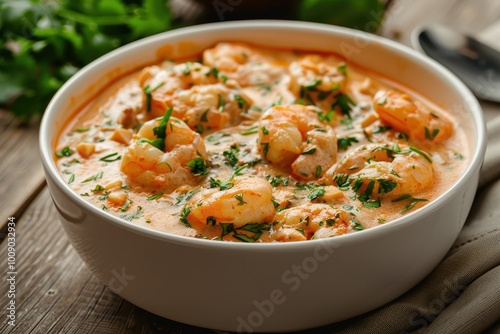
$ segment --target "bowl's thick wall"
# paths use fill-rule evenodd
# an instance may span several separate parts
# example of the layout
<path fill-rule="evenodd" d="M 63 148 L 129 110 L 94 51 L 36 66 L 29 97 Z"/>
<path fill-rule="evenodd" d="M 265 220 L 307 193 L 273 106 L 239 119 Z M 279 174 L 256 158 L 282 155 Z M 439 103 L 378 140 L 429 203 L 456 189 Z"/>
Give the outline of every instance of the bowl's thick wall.
<path fill-rule="evenodd" d="M 61 216 L 62 224 L 72 244 L 94 274 L 120 296 L 153 313 L 178 321 L 204 327 L 235 331 L 289 331 L 314 327 L 342 320 L 373 309 L 401 295 L 429 273 L 447 252 L 460 231 L 473 201 L 485 148 L 485 128 L 478 103 L 466 88 L 443 68 L 413 51 L 386 40 L 360 32 L 322 25 L 291 22 L 238 22 L 208 25 L 177 30 L 149 38 L 120 49 L 98 60 L 74 76 L 55 96 L 45 113 L 40 135 L 42 158 L 50 192 Z M 472 161 L 464 176 L 448 191 L 434 202 L 400 220 L 359 233 L 323 240 L 283 244 L 244 244 L 224 243 L 180 237 L 142 228 L 101 211 L 74 193 L 63 181 L 53 161 L 53 151 L 59 129 L 78 107 L 118 76 L 138 67 L 167 58 L 192 54 L 223 40 L 243 41 L 266 46 L 337 52 L 354 62 L 406 85 L 456 113 L 471 142 Z"/>

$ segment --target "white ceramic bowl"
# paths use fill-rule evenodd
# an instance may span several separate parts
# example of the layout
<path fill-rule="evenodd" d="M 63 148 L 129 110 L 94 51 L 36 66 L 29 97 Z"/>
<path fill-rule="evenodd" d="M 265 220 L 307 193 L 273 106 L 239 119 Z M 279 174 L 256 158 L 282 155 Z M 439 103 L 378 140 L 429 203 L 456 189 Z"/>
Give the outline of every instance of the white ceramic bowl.
<path fill-rule="evenodd" d="M 72 244 L 93 273 L 121 297 L 148 311 L 173 320 L 202 327 L 235 331 L 287 331 L 304 329 L 328 324 L 349 318 L 383 305 L 409 290 L 435 267 L 451 247 L 466 219 L 476 191 L 479 172 L 485 152 L 485 127 L 480 107 L 468 89 L 454 76 L 435 62 L 412 50 L 393 42 L 367 33 L 325 25 L 295 22 L 265 21 L 243 22 L 239 21 L 191 27 L 160 34 L 125 46 L 102 57 L 80 71 L 63 86 L 50 103 L 45 113 L 40 131 L 41 153 L 50 192 L 61 217 L 62 224 Z M 192 54 L 212 45 L 218 41 L 239 41 L 274 47 L 290 47 L 337 52 L 353 62 L 380 73 L 413 89 L 455 113 L 469 138 L 472 158 L 466 171 L 452 187 L 433 202 L 398 220 L 361 232 L 327 239 L 293 243 L 255 244 L 218 242 L 171 235 L 135 225 L 94 207 L 68 187 L 59 173 L 54 162 L 54 148 L 59 130 L 76 110 L 115 78 L 136 68 L 168 58 Z"/>

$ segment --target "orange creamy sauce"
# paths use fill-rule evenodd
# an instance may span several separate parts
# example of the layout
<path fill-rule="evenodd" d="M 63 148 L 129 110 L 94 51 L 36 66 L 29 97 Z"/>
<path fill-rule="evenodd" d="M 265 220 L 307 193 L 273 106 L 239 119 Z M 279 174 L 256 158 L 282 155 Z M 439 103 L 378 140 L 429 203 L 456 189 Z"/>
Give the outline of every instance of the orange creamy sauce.
<path fill-rule="evenodd" d="M 469 149 L 464 135 L 453 116 L 411 91 L 330 54 L 265 49 L 236 43 L 221 43 L 203 52 L 199 59 L 171 61 L 145 68 L 117 81 L 90 103 L 66 126 L 57 143 L 57 164 L 65 180 L 79 194 L 96 206 L 134 223 L 178 235 L 228 241 L 259 242 L 304 240 L 337 236 L 381 225 L 423 207 L 452 185 L 463 172 L 467 164 Z"/>

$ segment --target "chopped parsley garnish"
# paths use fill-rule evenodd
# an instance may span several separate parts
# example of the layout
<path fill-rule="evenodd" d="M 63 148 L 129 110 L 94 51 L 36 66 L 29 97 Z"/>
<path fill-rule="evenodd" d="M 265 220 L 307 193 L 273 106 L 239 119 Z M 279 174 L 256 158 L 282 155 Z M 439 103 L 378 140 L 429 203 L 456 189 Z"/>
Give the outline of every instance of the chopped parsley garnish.
<path fill-rule="evenodd" d="M 325 192 L 324 188 L 321 187 L 317 187 L 312 190 L 312 191 L 308 196 L 309 199 L 311 200 L 315 200 L 316 198 L 324 196 Z"/>
<path fill-rule="evenodd" d="M 152 195 L 147 198 L 148 201 L 151 201 L 156 199 L 162 196 L 163 194 L 163 192 L 159 192 L 157 193 Z"/>
<path fill-rule="evenodd" d="M 234 223 L 226 223 L 221 225 L 223 229 L 221 236 L 221 238 L 226 235 L 233 233 L 233 237 L 241 241 L 251 243 L 255 242 L 259 239 L 263 232 L 269 230 L 271 225 L 268 223 L 250 223 L 243 226 L 239 228 L 234 228 Z M 239 233 L 239 231 L 244 231 L 248 233 L 246 233 Z M 247 235 L 249 233 L 253 233 L 253 235 Z"/>
<path fill-rule="evenodd" d="M 319 178 L 322 172 L 322 168 L 319 164 L 316 168 L 315 177 L 318 178 Z"/>
<path fill-rule="evenodd" d="M 264 156 L 267 156 L 267 154 L 269 150 L 269 143 L 261 143 L 261 146 Z"/>
<path fill-rule="evenodd" d="M 65 146 L 64 148 L 56 152 L 56 156 L 60 158 L 63 157 L 68 157 L 72 155 L 73 153 L 69 146 Z"/>
<path fill-rule="evenodd" d="M 304 88 L 305 89 L 311 91 L 317 91 L 317 86 L 321 85 L 323 80 L 316 78 L 315 79 L 308 83 L 303 86 Z"/>
<path fill-rule="evenodd" d="M 241 135 L 248 135 L 258 133 L 258 126 L 253 126 L 245 130 L 241 131 L 240 132 Z"/>
<path fill-rule="evenodd" d="M 191 74 L 191 67 L 193 66 L 193 62 L 189 61 L 188 60 L 185 64 L 185 70 L 184 68 L 183 73 L 186 77 L 187 76 Z"/>
<path fill-rule="evenodd" d="M 386 151 L 385 152 L 386 154 L 388 159 L 391 159 L 391 162 L 394 158 L 394 153 L 404 153 L 399 150 L 398 151 L 394 151 L 394 147 L 392 148 L 391 148 L 387 146 L 379 146 L 375 148 L 370 152 Z M 398 149 L 399 146 L 395 148 Z M 408 153 L 410 152 L 405 152 Z"/>
<path fill-rule="evenodd" d="M 288 186 L 289 181 L 289 177 L 283 178 L 280 176 L 276 176 L 278 177 L 272 177 L 270 181 L 269 180 L 270 184 L 274 187 L 277 187 L 281 184 L 283 184 L 283 186 Z"/>
<path fill-rule="evenodd" d="M 164 139 L 158 138 L 151 140 L 144 138 L 139 138 L 137 142 L 137 143 L 141 144 L 142 143 L 147 143 L 163 151 L 165 148 L 164 143 Z"/>
<path fill-rule="evenodd" d="M 346 94 L 340 93 L 336 95 L 336 102 L 332 104 L 332 109 L 334 109 L 338 106 L 341 111 L 348 119 L 352 119 L 350 112 L 352 110 L 352 106 L 356 106 L 356 104 L 348 94 Z"/>
<path fill-rule="evenodd" d="M 332 110 L 326 113 L 322 111 L 317 111 L 317 114 L 318 118 L 321 122 L 329 124 L 335 117 L 335 112 Z"/>
<path fill-rule="evenodd" d="M 145 142 L 163 151 L 165 151 L 165 145 L 166 131 L 167 125 L 171 115 L 173 108 L 171 107 L 166 110 L 166 111 L 163 117 L 161 118 L 159 126 L 153 128 L 153 132 L 157 137 L 156 139 L 152 140 L 151 140 L 144 138 L 140 138 L 138 139 L 138 143 L 143 143 Z"/>
<path fill-rule="evenodd" d="M 354 143 L 358 143 L 359 142 L 356 137 L 351 137 L 347 136 L 349 137 L 342 137 L 337 139 L 337 143 L 339 148 L 343 150 L 345 150 Z"/>
<path fill-rule="evenodd" d="M 315 147 L 311 147 L 313 148 L 310 148 L 301 153 L 301 155 L 310 155 L 315 153 L 316 152 L 316 148 Z"/>
<path fill-rule="evenodd" d="M 194 189 L 178 196 L 177 196 L 175 205 L 179 205 L 181 202 L 190 200 L 194 195 L 200 191 L 202 191 L 199 189 Z"/>
<path fill-rule="evenodd" d="M 225 107 L 226 102 L 224 98 L 220 93 L 218 96 L 219 105 L 218 110 L 219 112 L 223 112 Z"/>
<path fill-rule="evenodd" d="M 381 193 L 388 193 L 395 189 L 397 186 L 398 185 L 397 182 L 390 180 L 386 180 L 380 179 L 378 180 L 377 180 L 379 184 L 379 188 L 378 192 Z"/>
<path fill-rule="evenodd" d="M 409 147 L 409 151 L 410 150 L 420 155 L 426 159 L 429 163 L 432 163 L 432 161 L 431 159 L 427 154 L 420 150 L 414 147 Z M 402 151 L 401 153 L 403 153 Z"/>
<path fill-rule="evenodd" d="M 236 102 L 237 102 L 240 109 L 245 107 L 247 103 L 240 95 L 234 95 L 234 98 Z"/>
<path fill-rule="evenodd" d="M 261 129 L 263 134 L 265 135 L 269 135 L 269 132 L 265 126 L 264 125 Z"/>
<path fill-rule="evenodd" d="M 242 171 L 247 168 L 248 168 L 248 164 L 245 164 L 241 166 L 236 169 L 235 170 L 233 173 L 232 178 L 236 177 L 234 176 L 238 176 L 242 175 L 241 172 Z"/>
<path fill-rule="evenodd" d="M 365 190 L 358 198 L 361 202 L 367 202 L 372 196 L 373 191 L 375 184 L 375 180 L 370 180 Z"/>
<path fill-rule="evenodd" d="M 143 216 L 142 211 L 142 207 L 140 206 L 138 206 L 136 212 L 134 213 L 122 215 L 121 218 L 126 219 L 124 220 L 130 221 L 134 219 L 138 219 L 142 217 Z"/>
<path fill-rule="evenodd" d="M 234 185 L 231 178 L 227 180 L 222 181 L 214 178 L 210 177 L 209 182 L 210 189 L 211 188 L 219 187 L 220 190 L 226 190 L 232 188 Z"/>
<path fill-rule="evenodd" d="M 75 178 L 75 174 L 68 171 L 67 170 L 63 170 L 62 173 L 69 175 L 70 175 L 69 180 L 68 178 L 67 184 L 70 184 L 74 182 Z"/>
<path fill-rule="evenodd" d="M 390 126 L 380 126 L 376 127 L 373 131 L 373 134 L 382 133 L 386 132 L 392 129 L 392 127 Z"/>
<path fill-rule="evenodd" d="M 219 70 L 215 67 L 212 66 L 205 74 L 206 76 L 210 76 L 212 74 L 214 78 L 218 78 L 219 76 Z M 227 77 L 226 78 L 227 80 Z"/>
<path fill-rule="evenodd" d="M 363 202 L 363 206 L 369 208 L 379 208 L 381 205 L 379 197 L 378 199 L 374 200 L 368 200 Z"/>
<path fill-rule="evenodd" d="M 191 211 L 191 207 L 187 206 L 183 208 L 180 214 L 180 218 L 179 219 L 186 227 L 190 228 L 191 226 L 187 217 L 190 213 Z"/>
<path fill-rule="evenodd" d="M 432 132 L 426 127 L 425 128 L 425 138 L 429 140 L 434 140 L 435 138 L 438 134 L 440 130 L 438 129 L 433 129 Z"/>
<path fill-rule="evenodd" d="M 167 134 L 166 131 L 167 125 L 172 113 L 173 109 L 173 107 L 169 107 L 165 112 L 162 118 L 161 118 L 159 126 L 153 128 L 153 132 L 157 137 L 158 138 L 165 139 Z"/>
<path fill-rule="evenodd" d="M 208 122 L 208 113 L 209 109 L 208 109 L 204 111 L 200 118 L 200 122 Z"/>
<path fill-rule="evenodd" d="M 112 162 L 120 160 L 123 157 L 120 155 L 118 155 L 118 152 L 114 152 L 114 153 L 109 154 L 99 159 L 101 161 L 108 162 Z"/>
<path fill-rule="evenodd" d="M 342 64 L 337 67 L 338 71 L 344 75 L 346 78 L 348 75 L 347 65 L 346 64 Z"/>
<path fill-rule="evenodd" d="M 397 138 L 400 139 L 408 141 L 409 140 L 409 136 L 405 133 L 401 133 L 403 132 L 399 133 L 398 132 Z"/>
<path fill-rule="evenodd" d="M 215 226 L 216 222 L 216 221 L 215 217 L 211 216 L 208 216 L 206 220 L 206 224 L 209 225 Z"/>
<path fill-rule="evenodd" d="M 337 184 L 339 189 L 344 191 L 349 189 L 350 183 L 349 176 L 346 174 L 336 174 L 334 178 L 335 183 Z"/>
<path fill-rule="evenodd" d="M 363 184 L 363 180 L 362 178 L 358 176 L 354 182 L 353 182 L 351 187 L 354 192 L 358 192 L 361 187 Z"/>
<path fill-rule="evenodd" d="M 65 167 L 69 167 L 80 163 L 80 161 L 75 159 L 74 160 L 61 164 Z"/>
<path fill-rule="evenodd" d="M 89 177 L 81 182 L 82 183 L 90 182 L 91 181 L 101 179 L 103 175 L 103 172 L 101 171 L 99 172 L 98 173 L 94 175 Z"/>
<path fill-rule="evenodd" d="M 233 168 L 237 166 L 238 162 L 238 154 L 239 150 L 237 146 L 236 145 L 229 147 L 229 150 L 223 151 L 223 155 L 226 159 L 228 162 Z"/>
<path fill-rule="evenodd" d="M 105 190 L 105 188 L 101 185 L 97 184 L 99 185 L 96 185 L 94 189 L 91 189 L 91 192 L 99 192 Z"/>
<path fill-rule="evenodd" d="M 380 98 L 379 99 L 377 102 L 378 105 L 384 105 L 387 101 L 387 96 L 383 95 L 385 96 L 383 96 Z"/>
<path fill-rule="evenodd" d="M 233 181 L 234 177 L 239 176 L 241 175 L 241 171 L 248 167 L 248 165 L 246 164 L 235 169 L 232 175 L 229 179 L 223 181 L 210 177 L 209 182 L 209 187 L 212 188 L 219 187 L 221 191 L 222 190 L 226 190 L 232 188 L 234 185 Z"/>
<path fill-rule="evenodd" d="M 271 92 L 271 86 L 266 84 L 261 84 L 256 87 L 258 87 L 264 90 L 265 90 L 266 93 Z"/>
<path fill-rule="evenodd" d="M 244 195 L 243 193 L 239 193 L 239 194 L 234 195 L 234 197 L 238 202 L 238 204 L 236 205 L 241 206 L 246 204 L 248 203 L 243 200 L 243 195 Z"/>
<path fill-rule="evenodd" d="M 220 144 L 220 140 L 225 137 L 230 137 L 231 135 L 227 133 L 216 133 L 218 134 L 214 134 L 206 138 L 206 141 L 215 145 L 216 145 Z"/>
<path fill-rule="evenodd" d="M 428 199 L 425 199 L 415 198 L 409 194 L 405 194 L 391 201 L 393 202 L 397 202 L 405 200 L 409 200 L 409 204 L 408 204 L 399 212 L 401 213 L 405 213 L 409 211 L 414 208 L 414 207 L 417 203 L 422 202 L 428 201 Z"/>
<path fill-rule="evenodd" d="M 411 198 L 413 197 L 409 194 L 405 194 L 393 200 L 392 201 L 392 202 L 396 202 L 404 200 L 410 198 Z"/>
<path fill-rule="evenodd" d="M 208 168 L 203 158 L 199 157 L 196 158 L 186 163 L 186 167 L 187 166 L 191 168 L 191 173 L 195 176 L 200 176 L 207 175 L 208 173 Z"/>
<path fill-rule="evenodd" d="M 353 225 L 353 229 L 356 230 L 364 230 L 364 228 L 361 224 L 360 222 L 353 218 L 352 220 L 351 218 L 351 221 Z"/>
<path fill-rule="evenodd" d="M 426 199 L 415 199 L 412 201 L 401 210 L 400 213 L 405 213 L 409 211 L 414 208 L 414 207 L 418 202 L 427 201 Z"/>
<path fill-rule="evenodd" d="M 146 97 L 146 111 L 150 112 L 151 110 L 152 92 L 165 84 L 165 82 L 161 82 L 156 85 L 157 86 L 152 87 L 149 85 L 148 85 L 143 88 L 143 92 L 145 93 Z"/>
<path fill-rule="evenodd" d="M 125 203 L 118 209 L 123 212 L 127 211 L 132 203 L 132 202 L 128 197 L 125 201 Z"/>
<path fill-rule="evenodd" d="M 220 224 L 222 228 L 222 232 L 221 237 L 222 237 L 231 233 L 232 232 L 234 232 L 234 224 L 232 223 L 220 223 Z"/>

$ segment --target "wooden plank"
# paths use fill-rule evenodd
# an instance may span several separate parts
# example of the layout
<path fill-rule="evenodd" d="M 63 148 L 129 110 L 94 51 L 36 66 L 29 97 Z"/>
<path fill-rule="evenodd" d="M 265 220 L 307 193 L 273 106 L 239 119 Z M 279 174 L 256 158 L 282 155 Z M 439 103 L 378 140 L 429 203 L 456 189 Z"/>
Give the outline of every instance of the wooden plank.
<path fill-rule="evenodd" d="M 214 331 L 196 328 L 168 320 L 152 314 L 137 307 L 114 294 L 93 276 L 71 246 L 58 220 L 57 213 L 46 186 L 16 224 L 16 268 L 17 272 L 16 291 L 16 327 L 11 326 L 5 321 L 0 322 L 0 333 L 170 333 L 214 333 Z M 0 305 L 4 308 L 10 300 L 5 292 L 0 297 Z M 7 238 L 1 243 L 0 252 L 7 255 Z"/>
<path fill-rule="evenodd" d="M 19 217 L 33 198 L 41 189 L 45 183 L 45 179 L 39 153 L 39 146 L 38 133 L 39 123 L 27 124 L 22 124 L 10 114 L 4 110 L 0 110 L 0 216 L 2 220 L 0 222 L 0 241 L 5 236 L 5 226 L 8 217 Z"/>

